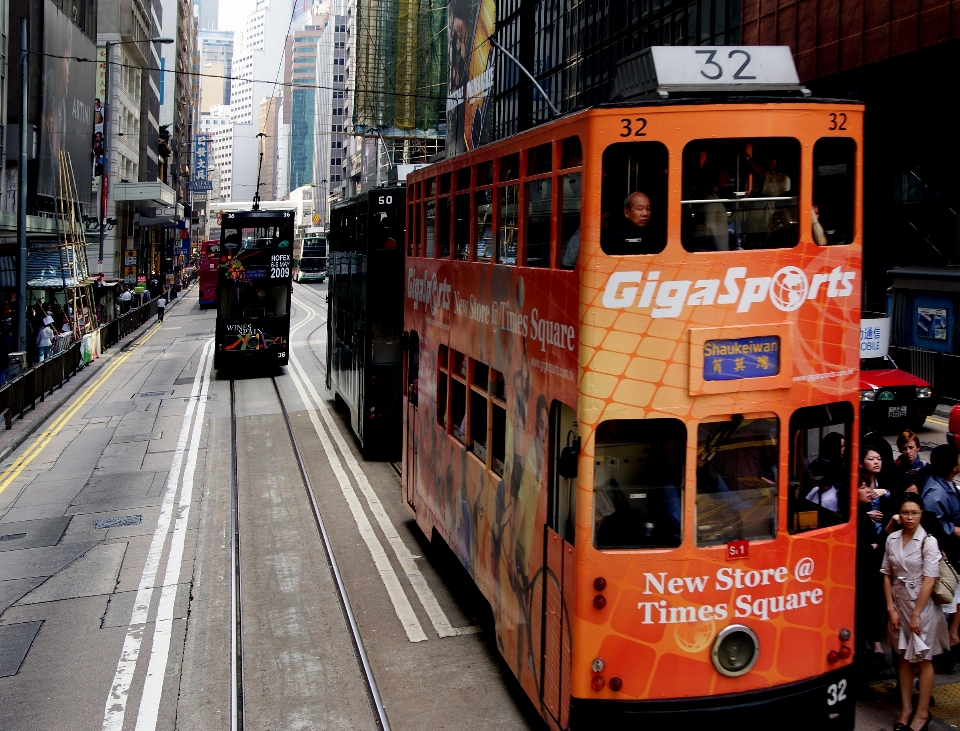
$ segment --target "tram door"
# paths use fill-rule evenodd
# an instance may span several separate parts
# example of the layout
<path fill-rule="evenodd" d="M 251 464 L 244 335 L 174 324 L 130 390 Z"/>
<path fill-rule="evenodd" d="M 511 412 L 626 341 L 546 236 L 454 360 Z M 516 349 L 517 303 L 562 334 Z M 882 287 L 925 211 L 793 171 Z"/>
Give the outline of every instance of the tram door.
<path fill-rule="evenodd" d="M 562 729 L 568 726 L 572 637 L 571 617 L 574 607 L 574 543 L 577 472 L 579 441 L 576 409 L 554 400 L 550 413 L 550 484 L 548 508 L 548 522 L 545 528 L 545 559 L 542 606 L 541 645 L 542 666 L 540 675 L 541 685 L 541 701 Z"/>
<path fill-rule="evenodd" d="M 418 396 L 419 368 L 419 337 L 415 331 L 411 331 L 407 340 L 406 365 L 406 379 L 407 399 L 405 419 L 404 492 L 407 503 L 415 509 L 415 494 L 417 459 L 417 443 L 416 439 Z"/>

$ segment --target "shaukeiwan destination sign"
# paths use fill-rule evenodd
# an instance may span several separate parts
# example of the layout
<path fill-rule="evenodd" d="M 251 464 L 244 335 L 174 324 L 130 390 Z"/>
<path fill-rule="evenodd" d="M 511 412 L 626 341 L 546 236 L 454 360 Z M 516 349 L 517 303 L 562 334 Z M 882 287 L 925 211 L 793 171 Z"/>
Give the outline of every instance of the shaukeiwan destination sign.
<path fill-rule="evenodd" d="M 774 376 L 780 372 L 780 338 L 776 336 L 755 337 L 706 341 L 703 347 L 704 364 L 703 369 L 704 381 L 735 380 Z"/>

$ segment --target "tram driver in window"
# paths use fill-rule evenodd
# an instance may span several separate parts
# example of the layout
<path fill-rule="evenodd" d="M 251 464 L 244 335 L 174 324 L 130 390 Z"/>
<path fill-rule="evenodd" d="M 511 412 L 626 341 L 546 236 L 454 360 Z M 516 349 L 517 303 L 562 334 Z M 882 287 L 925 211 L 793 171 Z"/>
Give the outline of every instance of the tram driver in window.
<path fill-rule="evenodd" d="M 656 232 L 656 226 L 650 224 L 655 218 L 650 197 L 644 191 L 637 191 L 624 198 L 623 207 L 623 218 L 606 232 L 603 248 L 607 254 L 618 255 L 631 255 L 659 253 L 662 249 L 662 242 Z"/>

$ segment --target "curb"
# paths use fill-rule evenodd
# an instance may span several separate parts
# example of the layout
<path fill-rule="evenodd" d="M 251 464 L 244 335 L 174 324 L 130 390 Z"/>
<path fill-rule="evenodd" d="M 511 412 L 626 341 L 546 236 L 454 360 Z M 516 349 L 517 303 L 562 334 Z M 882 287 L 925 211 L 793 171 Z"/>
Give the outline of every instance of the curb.
<path fill-rule="evenodd" d="M 57 391 L 48 395 L 45 402 L 52 403 L 51 408 L 40 414 L 4 447 L 0 451 L 0 464 L 4 461 L 15 451 L 55 414 L 59 411 L 61 407 L 95 376 L 101 368 L 92 369 L 88 367 L 83 369 L 86 373 L 76 373 L 71 377 L 72 385 L 68 391 L 66 384 Z M 107 354 L 101 355 L 98 361 L 105 366 L 117 353 L 121 353 L 133 345 L 149 330 L 149 326 L 146 324 L 125 343 L 116 343 Z M 182 297 L 192 286 L 190 285 L 181 292 L 173 303 L 167 307 L 169 312 L 182 301 Z"/>

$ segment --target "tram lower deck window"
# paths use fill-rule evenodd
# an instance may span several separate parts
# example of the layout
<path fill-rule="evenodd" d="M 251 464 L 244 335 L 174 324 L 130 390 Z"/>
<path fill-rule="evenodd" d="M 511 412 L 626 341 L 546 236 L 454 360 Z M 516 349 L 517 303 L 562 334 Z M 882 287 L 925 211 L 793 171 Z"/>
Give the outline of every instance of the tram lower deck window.
<path fill-rule="evenodd" d="M 670 548 L 680 546 L 681 537 L 686 431 L 684 423 L 677 419 L 645 419 L 641 420 L 608 420 L 599 425 L 596 435 L 594 474 L 594 546 L 599 549 Z"/>
<path fill-rule="evenodd" d="M 776 531 L 778 447 L 779 441 L 779 420 L 775 418 L 747 418 L 737 415 L 728 420 L 703 423 L 698 426 L 696 516 L 698 545 L 716 545 L 735 540 L 756 540 L 774 538 Z"/>
<path fill-rule="evenodd" d="M 793 138 L 696 139 L 685 146 L 682 161 L 681 242 L 687 251 L 725 251 L 743 249 L 793 248 L 799 241 L 798 210 L 798 192 L 800 188 L 800 143 Z"/>
<path fill-rule="evenodd" d="M 797 409 L 790 418 L 790 429 L 788 528 L 792 534 L 845 523 L 849 516 L 850 492 L 850 467 L 845 448 L 850 444 L 854 408 L 847 401 Z"/>

